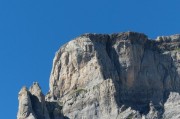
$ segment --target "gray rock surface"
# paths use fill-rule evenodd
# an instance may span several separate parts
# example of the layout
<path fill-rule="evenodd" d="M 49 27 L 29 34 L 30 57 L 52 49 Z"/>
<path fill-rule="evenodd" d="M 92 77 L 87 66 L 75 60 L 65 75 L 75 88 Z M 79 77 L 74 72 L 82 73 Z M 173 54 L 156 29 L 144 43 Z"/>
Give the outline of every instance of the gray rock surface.
<path fill-rule="evenodd" d="M 67 43 L 58 50 L 53 61 L 53 65 L 50 77 L 50 90 L 46 96 L 43 95 L 39 86 L 36 82 L 33 85 L 29 91 L 23 87 L 19 94 L 19 104 L 18 119 L 30 119 L 28 118 L 37 119 L 76 119 L 176 119 L 180 118 L 180 94 L 179 96 L 180 88 L 180 35 L 165 36 L 159 37 L 155 40 L 149 40 L 147 36 L 143 34 L 134 32 L 124 32 L 122 33 L 108 35 L 104 34 L 84 34 Z"/>

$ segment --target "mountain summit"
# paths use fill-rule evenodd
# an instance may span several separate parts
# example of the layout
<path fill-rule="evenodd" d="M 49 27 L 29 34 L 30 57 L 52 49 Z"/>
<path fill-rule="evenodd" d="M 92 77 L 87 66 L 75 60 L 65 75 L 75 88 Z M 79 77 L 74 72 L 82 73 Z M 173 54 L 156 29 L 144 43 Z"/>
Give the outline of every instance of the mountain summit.
<path fill-rule="evenodd" d="M 43 94 L 39 85 L 37 82 L 33 83 L 29 90 L 24 86 L 19 93 L 18 100 L 19 98 L 19 107 L 17 119 L 180 119 L 180 94 L 179 96 L 180 89 L 180 35 L 162 36 L 154 40 L 150 40 L 147 36 L 141 33 L 131 32 L 122 32 L 124 33 L 110 34 L 112 35 L 104 34 L 85 34 L 78 37 L 64 45 L 58 50 L 55 56 L 50 77 L 49 91 L 46 96 Z"/>

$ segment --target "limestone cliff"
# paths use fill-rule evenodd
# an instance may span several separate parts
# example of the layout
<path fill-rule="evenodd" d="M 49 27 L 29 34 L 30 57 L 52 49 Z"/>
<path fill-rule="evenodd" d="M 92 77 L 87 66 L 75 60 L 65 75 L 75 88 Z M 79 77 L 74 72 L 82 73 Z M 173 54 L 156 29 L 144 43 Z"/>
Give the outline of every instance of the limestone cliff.
<path fill-rule="evenodd" d="M 80 36 L 61 47 L 57 52 L 54 59 L 50 79 L 50 90 L 46 96 L 43 95 L 38 84 L 34 83 L 30 89 L 24 88 L 19 92 L 19 104 L 18 119 L 162 119 L 176 119 L 180 118 L 180 94 L 179 96 L 180 88 L 180 35 L 165 36 L 159 37 L 155 40 L 151 40 L 144 34 L 132 32 L 121 33 L 108 35 L 104 34 L 85 34 Z"/>

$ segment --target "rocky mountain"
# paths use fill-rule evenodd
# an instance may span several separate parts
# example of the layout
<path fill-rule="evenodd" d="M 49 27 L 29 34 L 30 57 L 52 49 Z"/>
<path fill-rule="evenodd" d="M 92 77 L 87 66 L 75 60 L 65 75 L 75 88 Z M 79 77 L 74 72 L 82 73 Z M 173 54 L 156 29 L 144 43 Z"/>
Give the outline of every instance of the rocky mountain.
<path fill-rule="evenodd" d="M 180 88 L 180 35 L 165 36 L 159 37 L 154 40 L 148 39 L 148 37 L 142 33 L 130 32 L 124 32 L 122 33 L 107 35 L 109 34 L 85 34 L 78 37 L 64 45 L 58 50 L 53 61 L 53 65 L 50 77 L 50 89 L 46 96 L 43 95 L 38 83 L 35 82 L 29 90 L 24 86 L 19 93 L 19 109 L 17 119 L 180 119 L 180 94 L 179 96 Z"/>

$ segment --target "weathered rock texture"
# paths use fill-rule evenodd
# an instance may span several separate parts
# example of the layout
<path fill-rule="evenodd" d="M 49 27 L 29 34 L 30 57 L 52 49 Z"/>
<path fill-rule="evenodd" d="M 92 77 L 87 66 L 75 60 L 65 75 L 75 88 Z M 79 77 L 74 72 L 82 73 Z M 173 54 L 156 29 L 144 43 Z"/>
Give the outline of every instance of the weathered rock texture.
<path fill-rule="evenodd" d="M 71 41 L 60 48 L 57 52 L 54 59 L 50 80 L 50 90 L 46 96 L 43 95 L 37 83 L 33 84 L 29 91 L 25 88 L 22 89 L 19 94 L 19 106 L 18 119 L 162 119 L 176 119 L 180 118 L 180 94 L 179 96 L 180 88 L 180 35 L 176 35 L 159 37 L 155 40 L 149 40 L 147 36 L 141 33 L 129 32 L 122 33 L 109 35 L 97 34 L 85 34 Z"/>

